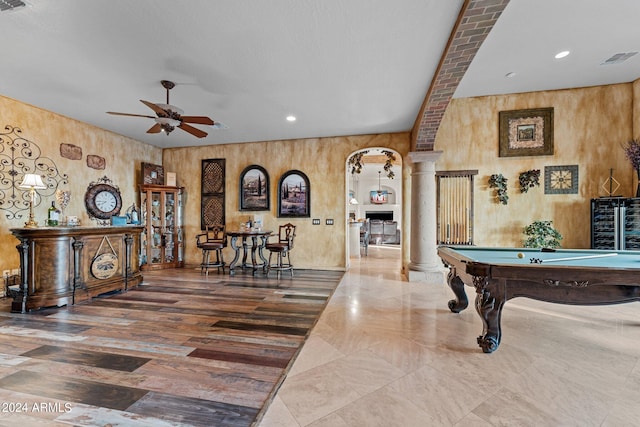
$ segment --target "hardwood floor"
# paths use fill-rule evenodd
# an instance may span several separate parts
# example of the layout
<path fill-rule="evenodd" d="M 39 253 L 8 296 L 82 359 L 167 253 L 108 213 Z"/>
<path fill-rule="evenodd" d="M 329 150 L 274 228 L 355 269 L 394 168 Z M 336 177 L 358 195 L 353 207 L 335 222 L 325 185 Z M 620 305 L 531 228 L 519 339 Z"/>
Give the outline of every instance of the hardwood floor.
<path fill-rule="evenodd" d="M 0 312 L 0 403 L 15 405 L 0 407 L 0 426 L 210 426 L 308 427 L 541 426 L 587 426 L 614 427 L 640 425 L 640 327 L 637 303 L 591 307 L 559 305 L 518 298 L 509 301 L 502 312 L 503 338 L 498 352 L 484 355 L 475 341 L 483 326 L 473 307 L 454 315 L 446 307 L 453 294 L 446 284 L 409 283 L 400 276 L 400 249 L 372 245 L 368 257 L 353 261 L 348 273 L 297 271 L 293 280 L 245 276 L 202 276 L 195 270 L 185 269 L 146 274 L 141 289 L 73 307 L 24 315 Z"/>
<path fill-rule="evenodd" d="M 202 275 L 196 268 L 144 272 L 144 283 L 136 289 L 95 299 L 90 303 L 23 314 L 9 313 L 9 299 L 0 299 L 0 425 L 49 426 L 250 426 L 260 418 L 262 409 L 272 399 L 289 367 L 342 277 L 342 272 L 296 270 L 293 278 L 258 275 Z"/>

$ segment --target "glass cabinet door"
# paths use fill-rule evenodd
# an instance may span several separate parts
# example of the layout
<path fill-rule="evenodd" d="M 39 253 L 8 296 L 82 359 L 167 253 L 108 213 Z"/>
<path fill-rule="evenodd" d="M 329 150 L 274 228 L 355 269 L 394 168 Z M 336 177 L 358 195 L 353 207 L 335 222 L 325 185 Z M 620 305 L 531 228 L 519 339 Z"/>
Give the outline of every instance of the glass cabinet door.
<path fill-rule="evenodd" d="M 145 227 L 141 237 L 141 249 L 140 260 L 142 269 L 183 267 L 183 246 L 182 237 L 183 233 L 182 214 L 182 188 L 152 185 L 142 185 L 141 190 L 141 214 L 143 223 Z"/>

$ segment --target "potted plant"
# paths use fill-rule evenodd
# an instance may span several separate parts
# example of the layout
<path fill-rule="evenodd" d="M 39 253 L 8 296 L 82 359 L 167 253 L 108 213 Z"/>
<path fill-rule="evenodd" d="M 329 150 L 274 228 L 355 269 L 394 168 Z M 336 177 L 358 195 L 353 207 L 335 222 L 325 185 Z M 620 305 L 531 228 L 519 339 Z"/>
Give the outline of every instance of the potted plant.
<path fill-rule="evenodd" d="M 529 248 L 560 248 L 560 240 L 562 240 L 562 236 L 552 225 L 552 221 L 547 221 L 539 220 L 532 223 L 524 228 L 524 234 L 527 236 L 524 242 L 524 247 Z"/>

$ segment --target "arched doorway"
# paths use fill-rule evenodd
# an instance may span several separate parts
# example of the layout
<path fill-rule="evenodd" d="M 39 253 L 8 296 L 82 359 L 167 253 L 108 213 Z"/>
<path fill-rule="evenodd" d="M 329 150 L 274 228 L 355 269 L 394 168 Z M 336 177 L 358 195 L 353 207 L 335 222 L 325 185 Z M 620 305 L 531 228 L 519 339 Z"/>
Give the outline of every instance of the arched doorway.
<path fill-rule="evenodd" d="M 403 197 L 402 158 L 396 151 L 382 147 L 377 147 L 354 151 L 346 160 L 346 184 L 347 192 L 345 198 L 347 217 L 347 266 L 363 257 L 367 256 L 366 246 L 361 245 L 360 231 L 367 227 L 369 231 L 367 242 L 370 247 L 378 247 L 388 249 L 396 249 L 397 253 L 389 252 L 395 256 L 399 256 L 402 242 L 403 218 Z M 385 253 L 385 251 L 378 251 L 375 253 Z"/>

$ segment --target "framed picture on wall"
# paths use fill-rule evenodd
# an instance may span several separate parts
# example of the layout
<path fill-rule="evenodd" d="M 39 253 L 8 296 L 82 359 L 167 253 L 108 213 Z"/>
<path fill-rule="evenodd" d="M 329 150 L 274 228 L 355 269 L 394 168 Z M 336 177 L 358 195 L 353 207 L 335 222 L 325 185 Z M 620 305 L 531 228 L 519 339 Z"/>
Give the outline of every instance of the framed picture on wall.
<path fill-rule="evenodd" d="M 290 170 L 281 176 L 278 187 L 278 217 L 310 217 L 310 186 L 308 177 L 302 172 L 298 170 Z"/>
<path fill-rule="evenodd" d="M 269 191 L 270 186 L 268 173 L 263 167 L 256 165 L 252 165 L 245 168 L 240 175 L 240 211 L 250 211 L 269 210 L 270 206 L 269 201 L 270 200 Z"/>
<path fill-rule="evenodd" d="M 504 111 L 499 112 L 499 157 L 554 155 L 553 129 L 553 120 L 554 112 L 553 108 L 541 108 L 535 109 Z"/>
<path fill-rule="evenodd" d="M 164 170 L 163 166 L 142 162 L 142 183 L 145 184 L 160 185 L 164 185 Z"/>
<path fill-rule="evenodd" d="M 545 166 L 544 171 L 544 186 L 545 194 L 578 194 L 579 190 L 579 172 L 578 165 L 566 165 L 564 166 Z"/>

